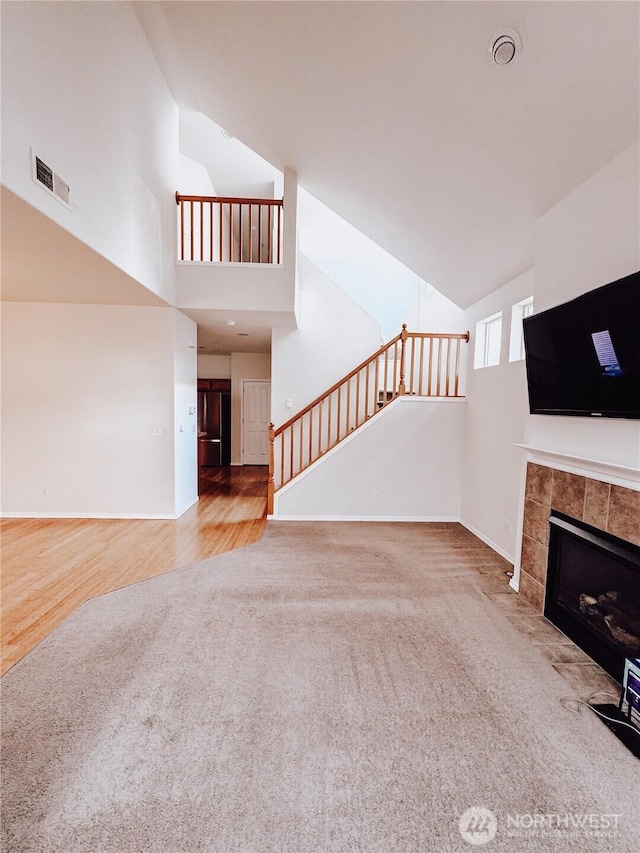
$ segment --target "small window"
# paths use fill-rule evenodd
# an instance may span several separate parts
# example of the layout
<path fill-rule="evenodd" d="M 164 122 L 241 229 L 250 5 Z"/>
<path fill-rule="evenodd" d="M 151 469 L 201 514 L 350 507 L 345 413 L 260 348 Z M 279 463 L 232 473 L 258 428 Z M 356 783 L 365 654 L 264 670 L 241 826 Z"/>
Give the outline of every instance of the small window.
<path fill-rule="evenodd" d="M 509 358 L 509 362 L 513 362 L 523 360 L 525 356 L 523 332 L 523 318 L 530 316 L 533 312 L 533 297 L 529 297 L 512 306 Z"/>
<path fill-rule="evenodd" d="M 476 325 L 476 340 L 474 358 L 474 369 L 491 366 L 498 365 L 500 361 L 500 356 L 502 332 L 502 311 L 495 314 L 480 321 Z"/>

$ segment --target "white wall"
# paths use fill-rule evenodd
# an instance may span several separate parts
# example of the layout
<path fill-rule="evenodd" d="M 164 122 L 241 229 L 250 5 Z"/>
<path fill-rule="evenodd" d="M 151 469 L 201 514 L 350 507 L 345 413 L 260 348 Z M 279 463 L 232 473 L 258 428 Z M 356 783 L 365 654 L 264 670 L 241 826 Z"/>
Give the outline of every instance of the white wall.
<path fill-rule="evenodd" d="M 462 333 L 468 330 L 465 312 L 438 291 L 429 287 L 423 282 L 418 291 L 416 326 L 408 325 L 409 331 L 452 333 Z"/>
<path fill-rule="evenodd" d="M 623 152 L 540 218 L 537 233 L 535 270 L 520 276 L 467 310 L 466 315 L 473 336 L 476 321 L 503 309 L 504 313 L 501 365 L 473 371 L 473 339 L 469 351 L 469 367 L 467 375 L 467 410 L 462 521 L 511 560 L 517 557 L 519 514 L 522 498 L 525 452 L 512 446 L 518 442 L 546 450 L 640 469 L 640 427 L 636 421 L 529 415 L 524 362 L 508 363 L 508 339 L 511 305 L 533 293 L 535 312 L 556 305 L 640 268 L 640 154 L 637 143 Z"/>
<path fill-rule="evenodd" d="M 251 380 L 269 380 L 271 376 L 271 366 L 269 354 L 231 353 L 231 429 L 232 433 L 231 450 L 231 465 L 239 465 L 243 464 L 242 451 L 243 381 L 246 379 Z"/>
<path fill-rule="evenodd" d="M 197 372 L 198 378 L 213 378 L 224 379 L 231 378 L 231 355 L 224 355 L 198 354 L 197 361 Z"/>
<path fill-rule="evenodd" d="M 636 142 L 539 219 L 537 234 L 535 311 L 561 303 L 640 269 L 640 148 Z M 640 428 L 638 421 L 531 415 L 526 421 L 526 443 L 536 447 L 575 455 L 600 461 L 640 468 Z"/>
<path fill-rule="evenodd" d="M 282 266 L 263 264 L 220 264 L 183 262 L 176 266 L 177 306 L 186 309 L 203 309 L 232 311 L 240 317 L 245 310 L 253 315 L 257 312 L 263 312 L 277 320 L 274 324 L 296 328 L 294 288 Z"/>
<path fill-rule="evenodd" d="M 168 302 L 174 301 L 176 204 L 174 196 L 178 177 L 178 111 L 130 3 L 63 3 L 34 2 L 2 4 L 2 182 L 11 190 Z M 31 180 L 30 146 L 71 186 L 71 212 Z"/>
<path fill-rule="evenodd" d="M 298 262 L 300 289 L 299 328 L 293 331 L 274 329 L 272 336 L 272 420 L 278 427 L 378 349 L 380 345 L 380 325 L 309 260 L 300 252 Z M 290 409 L 285 405 L 288 398 L 294 402 Z"/>
<path fill-rule="evenodd" d="M 276 494 L 275 517 L 395 520 L 459 520 L 460 500 L 465 403 L 461 401 L 433 402 L 407 396 L 391 404 L 288 486 Z"/>
<path fill-rule="evenodd" d="M 181 153 L 179 159 L 179 183 L 177 188 L 182 195 L 195 195 L 216 196 L 217 194 L 208 172 L 205 167 L 201 164 Z"/>
<path fill-rule="evenodd" d="M 514 561 L 518 534 L 518 515 L 523 451 L 513 445 L 523 441 L 525 420 L 528 415 L 528 407 L 524 361 L 509 362 L 509 342 L 512 305 L 532 295 L 534 291 L 534 270 L 529 270 L 472 306 L 465 313 L 465 320 L 471 333 L 471 340 L 467 348 L 466 392 L 467 396 L 461 521 L 506 558 Z M 503 311 L 501 357 L 499 365 L 473 370 L 476 322 Z"/>
<path fill-rule="evenodd" d="M 197 435 L 197 390 L 196 386 L 197 360 L 196 338 L 197 332 L 196 323 L 178 311 L 173 310 L 173 340 L 174 366 L 173 373 L 174 395 L 175 478 L 174 512 L 177 517 L 197 500 L 198 492 Z"/>
<path fill-rule="evenodd" d="M 171 308 L 53 304 L 2 303 L 2 512 L 11 514 L 135 516 L 172 516 L 197 497 L 194 469 L 196 457 L 195 433 L 186 431 L 174 440 L 176 423 L 191 424 L 184 409 L 195 405 L 195 351 L 188 348 L 188 340 L 195 337 L 194 324 Z M 152 436 L 152 427 L 161 429 L 160 436 Z M 177 351 L 174 345 L 174 332 L 180 342 Z M 174 389 L 174 369 L 178 380 Z"/>

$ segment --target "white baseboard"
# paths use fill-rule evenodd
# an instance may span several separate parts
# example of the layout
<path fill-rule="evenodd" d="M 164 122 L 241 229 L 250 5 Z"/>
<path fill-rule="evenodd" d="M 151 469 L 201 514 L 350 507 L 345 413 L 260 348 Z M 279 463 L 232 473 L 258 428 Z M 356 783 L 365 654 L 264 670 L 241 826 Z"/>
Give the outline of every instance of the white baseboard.
<path fill-rule="evenodd" d="M 179 518 L 192 507 L 199 502 L 199 494 L 194 499 L 189 502 L 185 507 L 178 511 L 174 518 Z"/>
<path fill-rule="evenodd" d="M 408 523 L 412 522 L 419 523 L 441 522 L 454 523 L 460 520 L 455 517 L 428 517 L 422 516 L 418 517 L 400 516 L 328 516 L 306 515 L 268 515 L 266 520 L 281 521 L 333 522 L 370 522 L 393 523 Z"/>
<path fill-rule="evenodd" d="M 60 513 L 22 512 L 0 512 L 0 518 L 23 518 L 46 519 L 111 519 L 134 520 L 175 520 L 179 517 L 175 514 L 125 514 L 103 513 L 76 513 L 64 512 Z"/>
<path fill-rule="evenodd" d="M 462 519 L 459 519 L 459 523 L 475 536 L 477 537 L 510 563 L 514 565 L 515 561 L 513 556 L 509 554 L 494 542 L 471 525 L 466 522 Z"/>

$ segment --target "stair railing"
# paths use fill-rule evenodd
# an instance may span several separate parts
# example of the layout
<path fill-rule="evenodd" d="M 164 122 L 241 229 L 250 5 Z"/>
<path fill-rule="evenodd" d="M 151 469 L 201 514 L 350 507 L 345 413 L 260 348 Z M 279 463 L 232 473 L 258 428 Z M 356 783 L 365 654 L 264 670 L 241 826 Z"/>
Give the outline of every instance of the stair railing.
<path fill-rule="evenodd" d="M 404 324 L 402 332 L 277 429 L 271 423 L 269 433 L 270 447 L 269 466 L 268 513 L 272 513 L 275 493 L 398 397 L 404 395 L 438 398 L 460 397 L 460 363 L 462 342 L 469 342 L 469 333 L 459 334 L 419 333 L 408 332 Z"/>
<path fill-rule="evenodd" d="M 175 197 L 179 208 L 178 225 L 178 260 L 186 261 L 281 264 L 283 248 L 283 200 L 185 195 L 176 192 Z"/>

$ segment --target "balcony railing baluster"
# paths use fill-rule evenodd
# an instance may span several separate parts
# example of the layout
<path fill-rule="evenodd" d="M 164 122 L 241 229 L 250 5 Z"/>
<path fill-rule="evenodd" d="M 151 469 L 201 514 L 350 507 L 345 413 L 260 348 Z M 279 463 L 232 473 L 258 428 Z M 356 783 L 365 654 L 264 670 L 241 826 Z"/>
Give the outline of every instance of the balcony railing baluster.
<path fill-rule="evenodd" d="M 283 222 L 283 200 L 182 195 L 176 191 L 176 202 L 179 208 L 178 227 L 178 260 L 218 263 L 241 263 L 282 264 Z M 257 221 L 255 233 L 252 226 L 257 215 Z M 206 221 L 209 216 L 208 239 Z"/>

